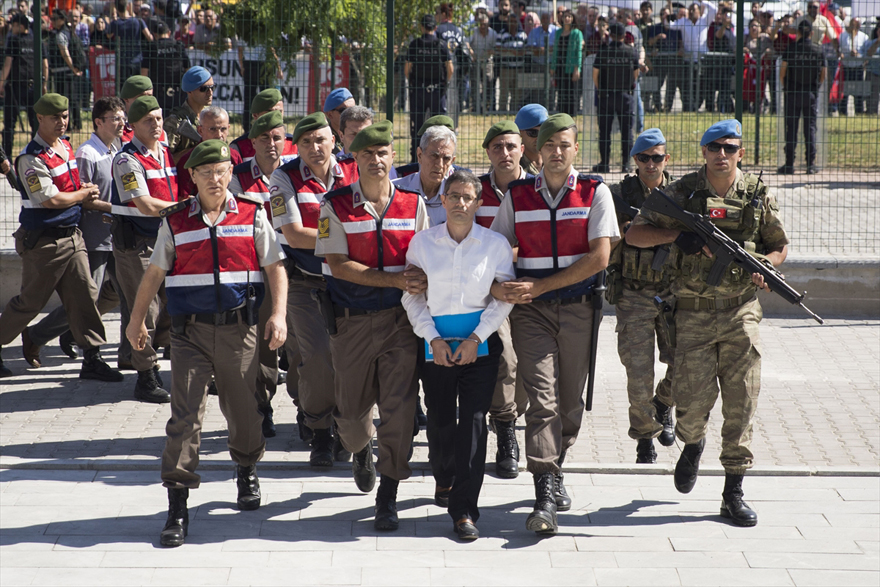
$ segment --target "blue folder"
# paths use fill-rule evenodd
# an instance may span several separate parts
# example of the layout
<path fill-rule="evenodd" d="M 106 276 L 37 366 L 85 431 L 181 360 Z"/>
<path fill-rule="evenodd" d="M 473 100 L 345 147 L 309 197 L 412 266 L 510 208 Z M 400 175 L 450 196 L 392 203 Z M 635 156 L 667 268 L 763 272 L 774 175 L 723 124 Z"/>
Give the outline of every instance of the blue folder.
<path fill-rule="evenodd" d="M 473 333 L 480 322 L 482 311 L 466 314 L 433 316 L 435 326 L 439 334 L 449 345 L 453 353 L 457 350 L 458 345 Z M 434 357 L 430 341 L 425 340 L 425 360 L 433 362 Z M 477 356 L 480 357 L 489 355 L 487 340 L 478 345 Z"/>

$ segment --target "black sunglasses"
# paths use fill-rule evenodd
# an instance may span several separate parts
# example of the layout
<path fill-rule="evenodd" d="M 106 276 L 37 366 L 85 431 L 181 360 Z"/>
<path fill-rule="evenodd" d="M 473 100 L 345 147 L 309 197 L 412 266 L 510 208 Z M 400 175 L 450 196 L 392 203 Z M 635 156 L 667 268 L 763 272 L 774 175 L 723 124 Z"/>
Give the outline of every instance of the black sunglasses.
<path fill-rule="evenodd" d="M 200 92 L 205 93 L 211 91 L 213 92 L 216 86 L 217 85 L 204 85 L 198 88 Z"/>
<path fill-rule="evenodd" d="M 652 160 L 655 164 L 659 164 L 665 161 L 667 154 L 658 154 L 650 155 L 642 153 L 638 153 L 635 157 L 639 162 L 643 163 L 647 163 Z"/>
<path fill-rule="evenodd" d="M 340 115 L 349 107 L 344 106 L 341 106 L 336 108 L 332 110 Z"/>
<path fill-rule="evenodd" d="M 727 144 L 720 144 L 715 142 L 711 142 L 706 145 L 709 152 L 717 153 L 723 149 L 725 153 L 731 155 L 736 153 L 742 148 L 741 145 Z"/>
<path fill-rule="evenodd" d="M 523 131 L 525 134 L 531 138 L 537 138 L 539 134 L 539 129 L 528 129 Z"/>

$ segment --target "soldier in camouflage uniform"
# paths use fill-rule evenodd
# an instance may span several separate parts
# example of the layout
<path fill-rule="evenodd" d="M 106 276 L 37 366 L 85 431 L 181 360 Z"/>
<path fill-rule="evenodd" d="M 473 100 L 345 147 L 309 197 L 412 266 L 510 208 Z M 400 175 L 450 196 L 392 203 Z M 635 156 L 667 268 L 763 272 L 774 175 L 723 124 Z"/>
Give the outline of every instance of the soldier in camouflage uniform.
<path fill-rule="evenodd" d="M 202 109 L 211 105 L 215 86 L 211 73 L 201 66 L 195 66 L 186 71 L 182 79 L 181 89 L 186 93 L 187 97 L 183 104 L 175 108 L 171 112 L 164 120 L 163 128 L 167 134 L 168 140 L 175 162 L 186 152 L 201 142 L 201 138 L 196 129 L 198 122 L 198 116 Z"/>
<path fill-rule="evenodd" d="M 753 466 L 753 455 L 750 449 L 753 417 L 760 388 L 761 346 L 758 326 L 762 318 L 762 310 L 756 296 L 757 288 L 765 288 L 763 277 L 757 273 L 748 275 L 732 262 L 726 269 L 722 281 L 716 286 L 708 286 L 706 279 L 714 261 L 701 238 L 673 219 L 642 208 L 626 235 L 628 245 L 648 247 L 674 242 L 683 253 L 671 286 L 674 308 L 674 367 L 673 384 L 677 416 L 676 434 L 686 444 L 675 470 L 675 486 L 682 493 L 689 493 L 695 485 L 710 413 L 717 399 L 720 385 L 723 421 L 720 459 L 726 473 L 721 515 L 744 527 L 757 525 L 757 515 L 743 500 L 742 482 L 744 473 Z M 668 187 L 667 194 L 686 210 L 708 216 L 717 227 L 751 253 L 769 265 L 778 266 L 786 259 L 788 241 L 779 212 L 778 203 L 760 179 L 737 168 L 744 155 L 741 124 L 735 120 L 724 120 L 710 127 L 701 139 L 702 153 L 706 163 L 697 173 L 688 174 Z"/>
<path fill-rule="evenodd" d="M 668 297 L 670 272 L 666 268 L 676 254 L 670 251 L 671 244 L 648 249 L 639 249 L 622 242 L 613 249 L 608 269 L 608 287 L 605 298 L 616 307 L 618 346 L 619 357 L 626 370 L 630 428 L 627 434 L 637 441 L 637 463 L 655 463 L 657 456 L 652 439 L 656 437 L 662 446 L 671 446 L 674 442 L 672 415 L 672 354 L 662 327 L 662 318 L 653 300 L 655 296 Z M 611 187 L 621 232 L 625 232 L 637 211 L 654 188 L 666 189 L 672 178 L 665 170 L 669 159 L 665 138 L 659 129 L 647 129 L 637 139 L 630 153 L 638 168 L 636 175 L 628 176 Z M 668 365 L 666 373 L 654 392 L 655 334 L 661 362 Z"/>

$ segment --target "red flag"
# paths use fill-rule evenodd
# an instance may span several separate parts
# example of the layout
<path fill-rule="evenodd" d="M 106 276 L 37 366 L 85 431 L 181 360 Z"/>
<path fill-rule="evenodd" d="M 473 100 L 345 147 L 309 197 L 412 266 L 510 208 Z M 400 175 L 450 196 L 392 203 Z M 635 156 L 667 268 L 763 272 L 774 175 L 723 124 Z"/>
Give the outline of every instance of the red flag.
<path fill-rule="evenodd" d="M 837 104 L 841 102 L 844 92 L 844 82 L 841 65 L 838 61 L 838 63 L 831 88 L 829 99 L 831 104 Z"/>
<path fill-rule="evenodd" d="M 843 31 L 843 28 L 839 22 L 835 13 L 828 8 L 832 1 L 830 0 L 824 4 L 820 4 L 820 9 L 819 11 L 821 15 L 828 19 L 838 38 Z M 823 43 L 830 42 L 831 39 L 823 38 Z"/>

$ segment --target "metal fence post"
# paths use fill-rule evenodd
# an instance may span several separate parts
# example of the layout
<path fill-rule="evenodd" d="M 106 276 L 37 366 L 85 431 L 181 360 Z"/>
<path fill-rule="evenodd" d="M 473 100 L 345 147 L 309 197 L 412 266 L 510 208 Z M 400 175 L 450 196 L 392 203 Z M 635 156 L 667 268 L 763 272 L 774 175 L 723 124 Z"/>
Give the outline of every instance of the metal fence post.
<path fill-rule="evenodd" d="M 736 14 L 737 22 L 736 31 L 735 72 L 735 118 L 742 123 L 743 119 L 743 88 L 744 66 L 744 0 L 737 0 Z"/>
<path fill-rule="evenodd" d="M 43 84 L 49 81 L 43 79 L 43 72 L 42 63 L 43 59 L 42 50 L 42 25 L 41 4 L 38 2 L 33 2 L 32 10 L 34 26 L 33 36 L 34 42 L 34 65 L 36 81 L 34 92 L 34 101 L 38 100 L 42 95 Z"/>
<path fill-rule="evenodd" d="M 388 120 L 393 122 L 395 93 L 394 88 L 395 66 L 394 45 L 395 41 L 394 34 L 394 0 L 386 0 L 386 116 Z"/>

